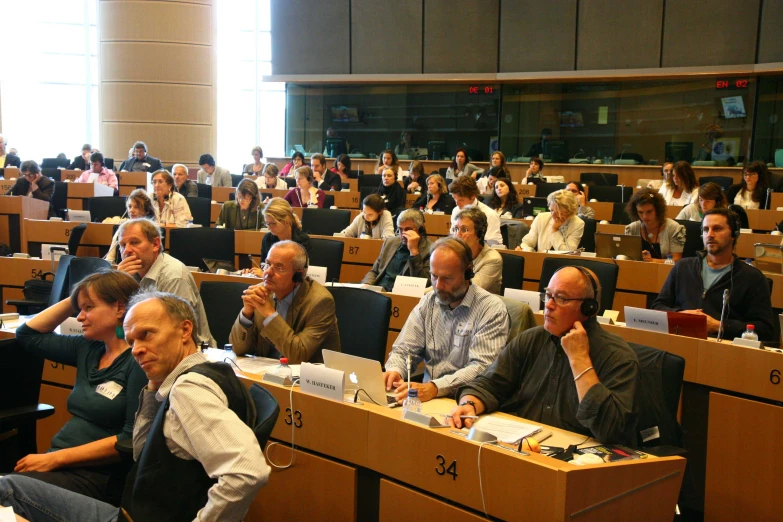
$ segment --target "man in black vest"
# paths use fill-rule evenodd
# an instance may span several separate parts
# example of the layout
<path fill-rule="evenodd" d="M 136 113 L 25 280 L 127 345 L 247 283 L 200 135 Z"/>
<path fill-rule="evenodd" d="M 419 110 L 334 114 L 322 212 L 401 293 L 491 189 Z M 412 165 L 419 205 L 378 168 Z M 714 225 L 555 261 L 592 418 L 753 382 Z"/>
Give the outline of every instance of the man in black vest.
<path fill-rule="evenodd" d="M 255 410 L 245 389 L 227 365 L 209 363 L 196 344 L 196 316 L 191 306 L 184 300 L 172 294 L 149 291 L 136 296 L 131 300 L 124 324 L 124 334 L 136 359 L 148 377 L 149 383 L 142 393 L 133 432 L 133 451 L 136 462 L 128 478 L 120 510 L 113 506 L 24 476 L 12 475 L 0 478 L 0 504 L 13 507 L 17 515 L 31 521 L 50 520 L 49 513 L 56 513 L 59 520 L 71 522 L 120 521 L 241 521 L 259 490 L 268 480 L 270 469 L 250 425 L 255 424 Z"/>

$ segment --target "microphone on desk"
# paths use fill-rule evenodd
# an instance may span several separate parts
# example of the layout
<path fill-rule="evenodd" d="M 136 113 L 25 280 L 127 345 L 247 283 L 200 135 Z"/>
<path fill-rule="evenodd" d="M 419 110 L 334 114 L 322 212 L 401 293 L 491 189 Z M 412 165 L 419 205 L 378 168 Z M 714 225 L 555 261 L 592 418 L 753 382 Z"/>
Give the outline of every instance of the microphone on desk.
<path fill-rule="evenodd" d="M 725 313 L 729 298 L 729 289 L 725 289 L 723 293 L 723 299 L 719 329 L 717 337 L 717 342 L 721 342 L 723 334 L 725 317 Z"/>
<path fill-rule="evenodd" d="M 580 154 L 584 155 L 585 153 L 583 149 L 579 149 L 579 151 L 571 158 L 573 159 L 577 159 L 577 158 Z"/>
<path fill-rule="evenodd" d="M 766 197 L 765 204 L 763 208 L 764 209 L 768 209 L 769 207 L 769 201 L 771 194 L 773 191 L 773 189 L 772 188 L 768 188 L 766 192 Z"/>
<path fill-rule="evenodd" d="M 621 161 L 623 158 L 624 152 L 632 148 L 630 145 L 626 145 L 622 150 L 620 155 L 619 158 Z"/>

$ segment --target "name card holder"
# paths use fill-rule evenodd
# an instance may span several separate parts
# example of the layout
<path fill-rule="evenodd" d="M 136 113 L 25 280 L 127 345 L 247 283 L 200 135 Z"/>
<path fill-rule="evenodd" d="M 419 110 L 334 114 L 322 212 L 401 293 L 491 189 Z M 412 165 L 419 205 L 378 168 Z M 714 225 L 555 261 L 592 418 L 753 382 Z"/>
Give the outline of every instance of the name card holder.
<path fill-rule="evenodd" d="M 732 344 L 745 347 L 759 349 L 764 349 L 761 341 L 757 341 L 746 339 L 740 338 L 738 337 L 733 340 Z"/>
<path fill-rule="evenodd" d="M 272 371 L 268 371 L 264 373 L 262 378 L 262 382 L 265 382 L 285 386 L 290 386 L 294 383 L 287 377 L 284 377 L 276 374 Z"/>
<path fill-rule="evenodd" d="M 426 287 L 427 279 L 423 278 L 403 276 L 398 275 L 395 279 L 395 283 L 392 292 L 398 294 L 414 297 L 423 297 Z"/>
<path fill-rule="evenodd" d="M 341 402 L 343 401 L 344 391 L 344 372 L 340 370 L 331 369 L 321 365 L 317 365 L 309 363 L 302 363 L 300 370 L 300 378 L 299 383 L 301 391 L 314 395 Z"/>
<path fill-rule="evenodd" d="M 408 410 L 403 414 L 403 419 L 423 425 L 428 427 L 435 428 L 446 428 L 451 426 L 448 424 L 443 424 L 433 416 Z"/>

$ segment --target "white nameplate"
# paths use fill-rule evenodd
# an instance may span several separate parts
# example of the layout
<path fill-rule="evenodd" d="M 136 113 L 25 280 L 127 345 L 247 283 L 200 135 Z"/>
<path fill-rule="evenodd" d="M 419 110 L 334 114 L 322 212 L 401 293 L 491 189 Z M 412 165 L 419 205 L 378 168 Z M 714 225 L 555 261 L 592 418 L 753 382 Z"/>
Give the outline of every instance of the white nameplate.
<path fill-rule="evenodd" d="M 612 318 L 603 316 L 596 316 L 596 319 L 599 324 L 615 325 L 613 324 L 615 324 Z"/>
<path fill-rule="evenodd" d="M 323 285 L 327 284 L 327 268 L 319 266 L 308 266 L 307 276 L 313 280 Z"/>
<path fill-rule="evenodd" d="M 762 341 L 757 341 L 746 339 L 740 338 L 738 337 L 733 340 L 732 344 L 746 347 L 750 348 L 763 349 Z"/>
<path fill-rule="evenodd" d="M 58 244 L 42 244 L 41 249 L 41 259 L 51 259 L 52 254 L 51 249 L 53 247 L 66 247 L 66 245 Z M 54 253 L 54 261 L 58 261 L 65 253 L 61 250 L 56 250 Z"/>
<path fill-rule="evenodd" d="M 619 317 L 619 311 L 611 310 L 605 310 L 603 314 L 602 313 L 603 317 L 611 319 L 612 323 L 613 324 L 617 322 Z"/>
<path fill-rule="evenodd" d="M 740 228 L 740 232 L 741 234 L 746 233 L 752 233 L 753 231 L 752 229 L 748 228 Z"/>
<path fill-rule="evenodd" d="M 304 392 L 330 399 L 342 402 L 344 393 L 344 371 L 327 368 L 322 365 L 317 365 L 309 363 L 302 363 L 300 371 L 300 389 Z"/>
<path fill-rule="evenodd" d="M 74 317 L 70 317 L 61 323 L 60 327 L 60 335 L 83 335 L 83 328 L 81 323 Z"/>
<path fill-rule="evenodd" d="M 504 296 L 520 302 L 528 304 L 534 313 L 539 312 L 541 307 L 541 300 L 540 293 L 533 291 L 516 289 L 506 288 L 504 292 Z"/>
<path fill-rule="evenodd" d="M 669 333 L 668 320 L 668 314 L 664 311 L 652 310 L 625 306 L 624 308 L 626 325 L 627 327 L 663 333 Z"/>
<path fill-rule="evenodd" d="M 397 276 L 395 279 L 395 283 L 392 291 L 393 293 L 415 297 L 423 297 L 426 288 L 427 278 L 422 278 L 403 276 Z"/>

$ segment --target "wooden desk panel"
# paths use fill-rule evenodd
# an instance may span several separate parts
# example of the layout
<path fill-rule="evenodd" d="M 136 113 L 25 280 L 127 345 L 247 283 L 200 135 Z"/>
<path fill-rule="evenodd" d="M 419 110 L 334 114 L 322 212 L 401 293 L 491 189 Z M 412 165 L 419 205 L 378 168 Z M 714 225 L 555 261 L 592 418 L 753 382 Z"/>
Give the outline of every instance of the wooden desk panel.
<path fill-rule="evenodd" d="M 783 193 L 779 192 L 772 192 L 771 197 L 770 210 L 776 210 L 780 207 L 783 207 Z"/>
<path fill-rule="evenodd" d="M 733 345 L 728 340 L 721 343 L 708 340 L 699 343 L 696 381 L 704 385 L 777 401 L 783 401 L 783 375 L 778 379 L 774 376 L 783 373 L 783 354 L 775 352 Z"/>
<path fill-rule="evenodd" d="M 774 274 L 766 272 L 763 274 L 769 279 L 773 280 L 772 294 L 771 292 L 772 304 L 773 308 L 783 309 L 783 274 Z"/>
<path fill-rule="evenodd" d="M 52 383 L 64 385 L 72 388 L 75 384 L 76 372 L 76 368 L 72 366 L 68 366 L 47 360 L 44 363 L 42 377 L 42 381 Z"/>
<path fill-rule="evenodd" d="M 736 251 L 736 255 L 741 258 L 755 258 L 754 244 L 759 243 L 780 244 L 783 239 L 781 236 L 773 236 L 769 234 L 751 233 L 741 233 L 737 240 Z"/>
<path fill-rule="evenodd" d="M 146 172 L 118 172 L 117 174 L 119 181 L 119 187 L 132 187 L 132 189 L 140 188 L 147 189 L 151 186 L 151 181 L 152 173 Z"/>
<path fill-rule="evenodd" d="M 614 208 L 614 203 L 608 202 L 587 202 L 585 205 L 590 207 L 594 209 L 595 213 L 595 219 L 598 221 L 602 220 L 611 221 L 613 216 Z"/>
<path fill-rule="evenodd" d="M 55 410 L 52 415 L 36 422 L 36 443 L 39 453 L 45 453 L 51 446 L 51 442 L 54 437 L 68 420 L 72 417 L 67 408 L 67 399 L 71 392 L 71 389 L 42 384 L 39 393 L 39 403 L 48 404 L 54 406 Z"/>
<path fill-rule="evenodd" d="M 316 238 L 340 241 L 344 243 L 344 249 L 342 261 L 347 264 L 355 264 L 368 265 L 367 270 L 372 266 L 379 256 L 383 244 L 383 240 L 377 239 L 365 239 L 314 235 L 310 237 Z"/>
<path fill-rule="evenodd" d="M 596 231 L 602 233 L 608 233 L 620 235 L 625 235 L 625 225 L 619 224 L 604 224 L 598 223 L 596 226 Z"/>
<path fill-rule="evenodd" d="M 25 219 L 47 219 L 49 210 L 49 203 L 38 199 L 19 196 L 0 196 L 0 241 L 6 242 L 14 252 L 27 252 L 26 247 L 27 242 L 25 229 L 23 223 Z"/>
<path fill-rule="evenodd" d="M 751 229 L 756 230 L 768 231 L 775 230 L 777 223 L 783 221 L 783 211 L 751 209 L 747 209 L 746 212 L 748 216 L 749 225 Z"/>
<path fill-rule="evenodd" d="M 380 499 L 379 522 L 399 522 L 403 520 L 448 520 L 452 522 L 478 522 L 486 519 L 458 507 L 386 479 L 380 479 Z"/>
<path fill-rule="evenodd" d="M 401 330 L 414 307 L 420 302 L 421 298 L 401 295 L 400 294 L 387 293 L 383 294 L 392 298 L 392 314 L 390 320 L 389 328 L 395 330 Z"/>
<path fill-rule="evenodd" d="M 425 222 L 425 227 L 428 235 L 438 237 L 448 236 L 450 234 L 451 222 L 451 215 L 443 214 L 424 214 Z"/>
<path fill-rule="evenodd" d="M 60 172 L 61 182 L 69 181 L 67 182 L 73 182 L 77 179 L 81 177 L 83 171 L 61 169 Z"/>

